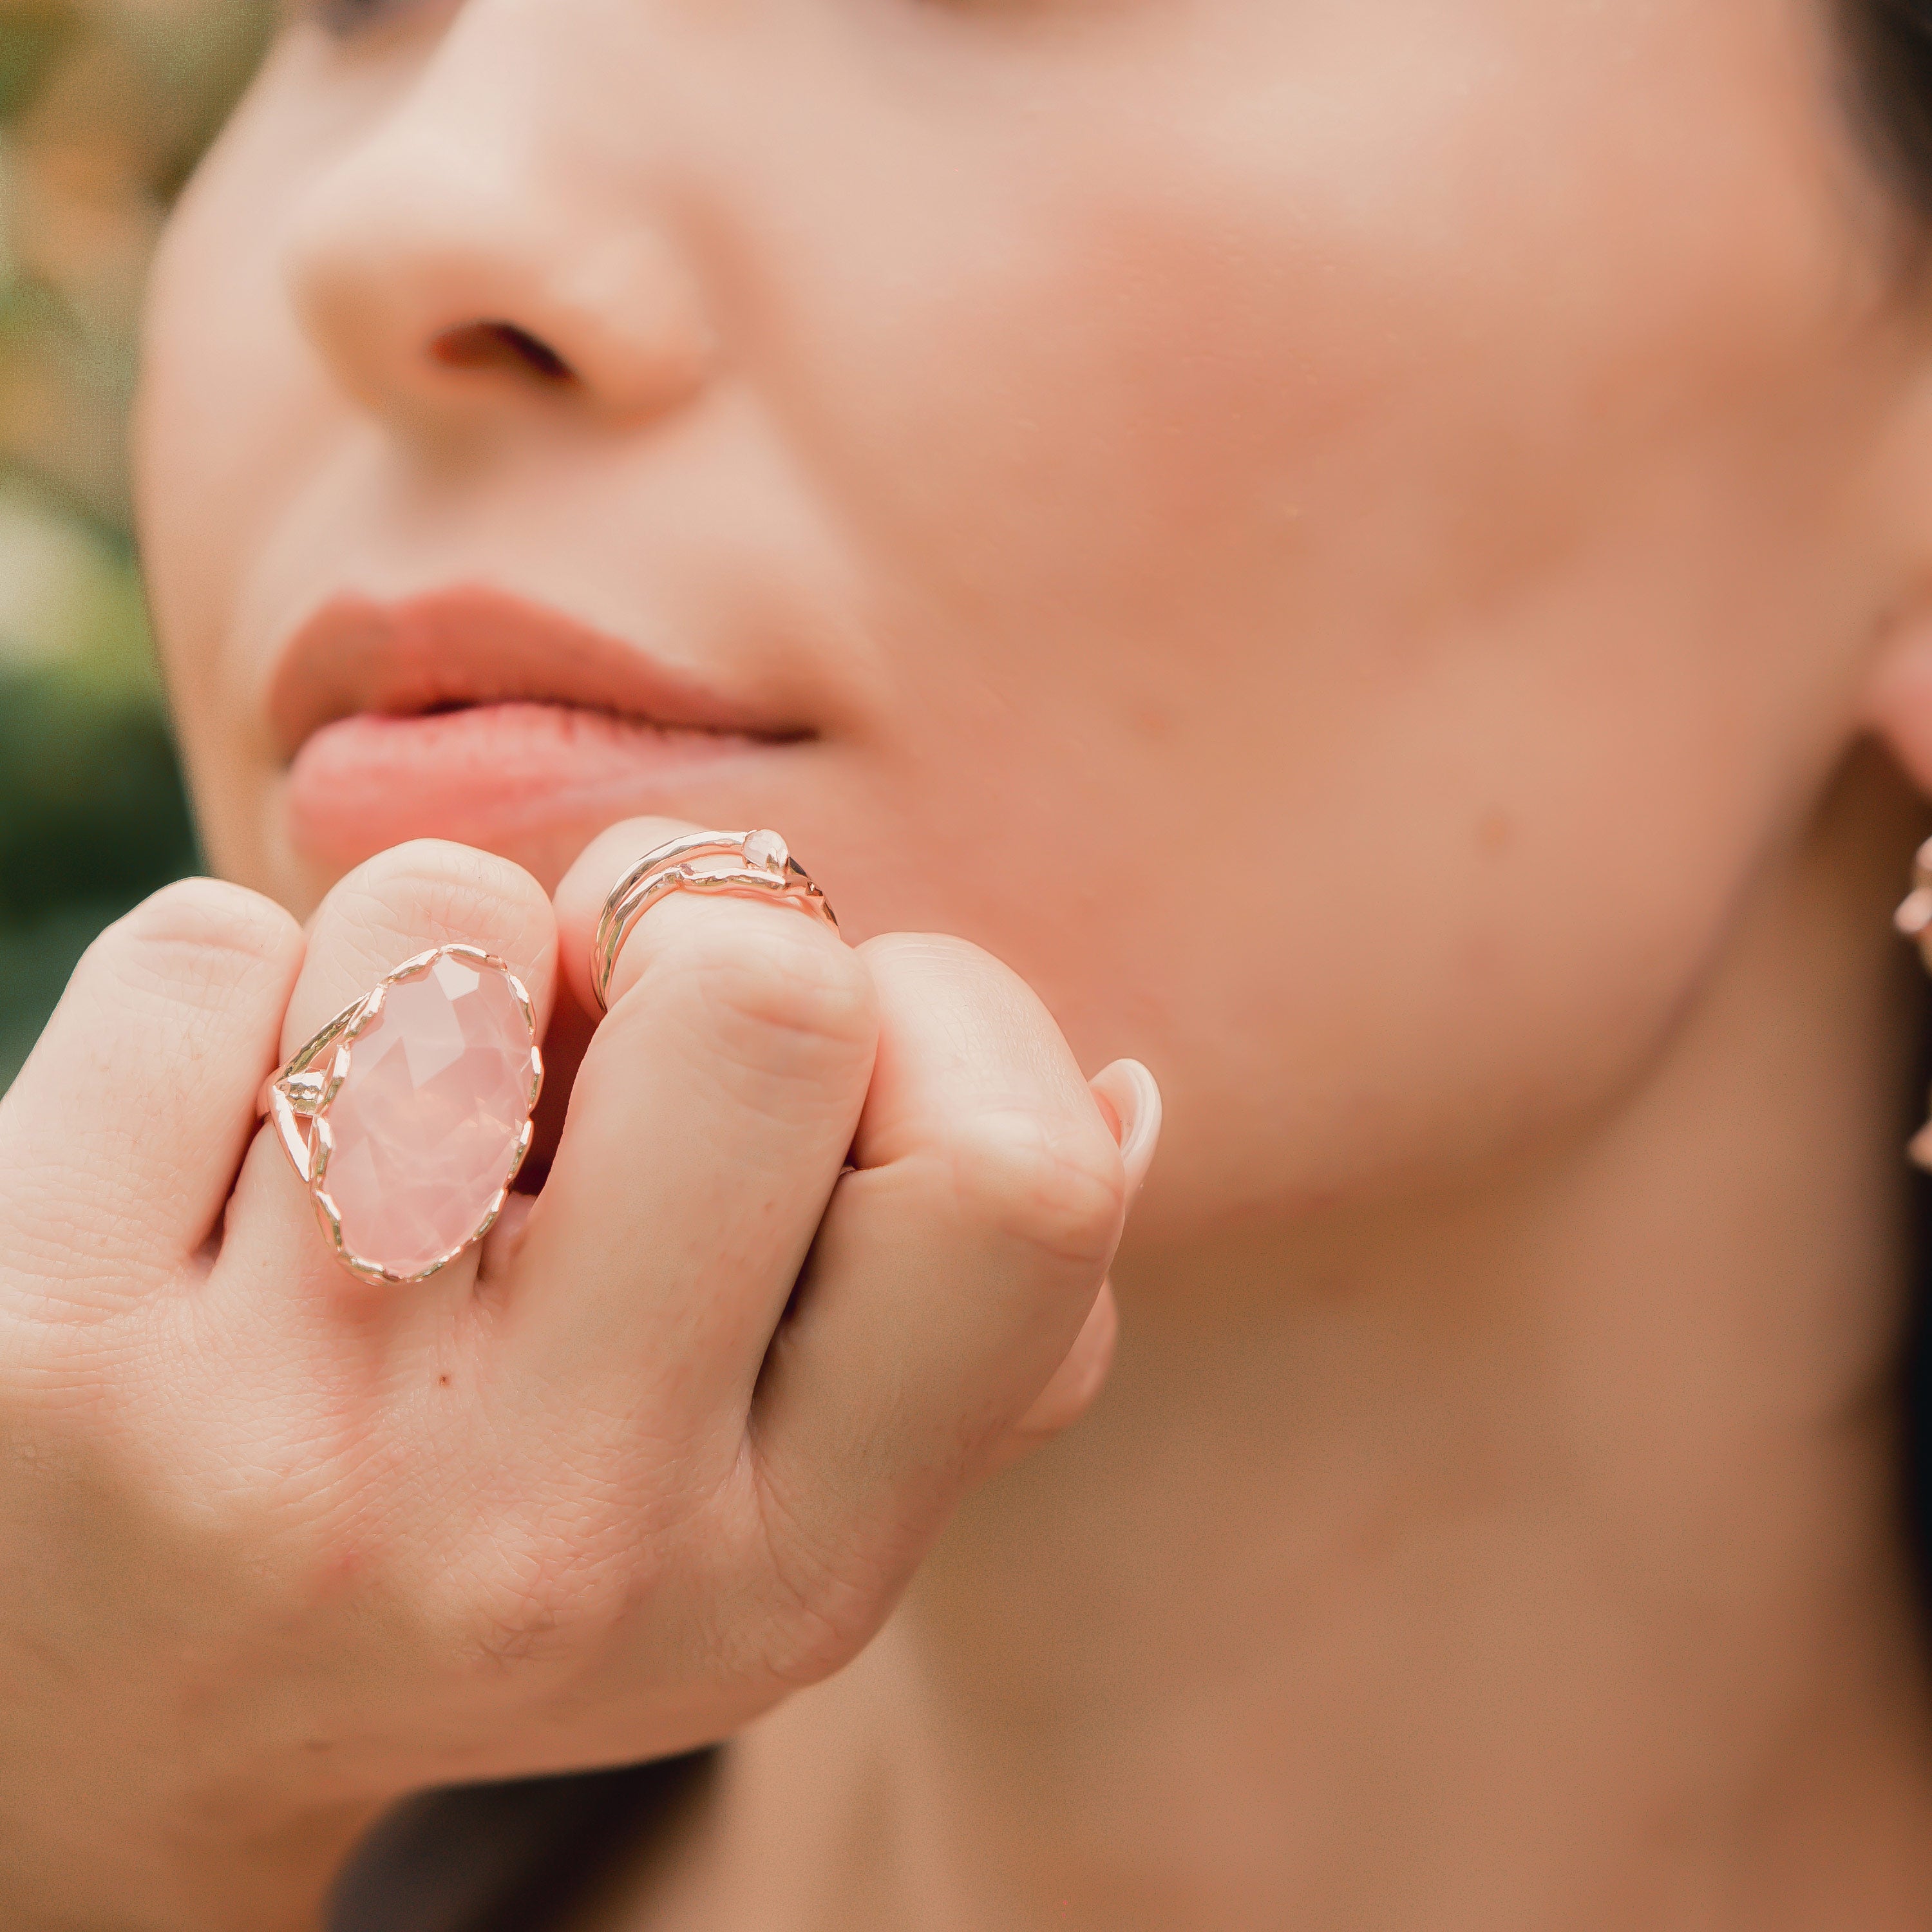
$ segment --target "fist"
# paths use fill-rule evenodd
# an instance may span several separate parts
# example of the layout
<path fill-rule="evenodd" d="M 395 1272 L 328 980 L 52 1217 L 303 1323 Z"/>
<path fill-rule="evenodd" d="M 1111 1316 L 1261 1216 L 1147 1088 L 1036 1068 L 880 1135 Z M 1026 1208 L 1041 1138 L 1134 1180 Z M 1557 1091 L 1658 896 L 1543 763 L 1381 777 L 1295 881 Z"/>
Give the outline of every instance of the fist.
<path fill-rule="evenodd" d="M 1010 971 L 961 941 L 896 934 L 855 948 L 791 908 L 675 892 L 646 915 L 625 947 L 541 1194 L 515 1198 L 488 1240 L 422 1283 L 371 1287 L 338 1266 L 256 1099 L 266 1075 L 327 1019 L 410 954 L 460 941 L 502 956 L 529 987 L 541 1028 L 560 996 L 587 1009 L 590 936 L 608 885 L 634 857 L 682 827 L 638 820 L 596 841 L 550 899 L 518 868 L 464 848 L 420 843 L 383 855 L 338 885 L 304 933 L 266 900 L 205 880 L 169 888 L 101 936 L 0 1112 L 0 1901 L 10 1923 L 270 1924 L 224 1879 L 266 1857 L 299 1892 L 380 1805 L 423 1785 L 641 1760 L 708 1742 L 848 1660 L 878 1628 L 949 1513 L 972 1483 L 1078 1414 L 1104 1376 L 1113 1330 L 1105 1274 L 1157 1126 L 1158 1098 L 1144 1071 L 1121 1062 L 1090 1088 L 1045 1009 Z"/>

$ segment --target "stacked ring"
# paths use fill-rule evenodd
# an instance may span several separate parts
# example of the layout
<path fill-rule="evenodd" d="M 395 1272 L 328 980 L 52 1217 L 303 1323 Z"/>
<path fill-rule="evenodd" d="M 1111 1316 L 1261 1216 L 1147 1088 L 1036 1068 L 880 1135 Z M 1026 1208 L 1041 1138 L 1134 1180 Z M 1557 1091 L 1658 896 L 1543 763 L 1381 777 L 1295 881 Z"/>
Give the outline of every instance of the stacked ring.
<path fill-rule="evenodd" d="M 743 832 L 707 832 L 682 836 L 646 853 L 619 878 L 605 902 L 592 944 L 591 988 L 600 1014 L 609 1010 L 609 989 L 621 950 L 642 914 L 661 898 L 675 890 L 722 892 L 787 901 L 820 917 L 836 932 L 838 923 L 822 890 L 790 855 L 782 837 L 766 829 Z"/>

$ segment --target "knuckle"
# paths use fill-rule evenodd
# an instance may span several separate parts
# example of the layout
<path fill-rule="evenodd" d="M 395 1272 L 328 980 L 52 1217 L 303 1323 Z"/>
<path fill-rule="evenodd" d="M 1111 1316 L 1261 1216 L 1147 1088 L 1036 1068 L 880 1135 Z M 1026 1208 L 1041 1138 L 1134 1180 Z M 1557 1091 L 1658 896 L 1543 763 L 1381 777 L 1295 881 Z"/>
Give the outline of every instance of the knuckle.
<path fill-rule="evenodd" d="M 514 962 L 542 957 L 550 942 L 554 922 L 548 898 L 534 878 L 519 866 L 493 854 L 442 840 L 420 839 L 406 842 L 368 860 L 346 878 L 330 896 L 330 914 L 386 954 L 400 942 L 412 950 L 446 943 L 481 943 Z"/>
<path fill-rule="evenodd" d="M 780 1605 L 767 1627 L 759 1669 L 772 1682 L 789 1690 L 806 1689 L 833 1676 L 857 1654 L 884 1619 L 871 1596 L 797 1586 L 789 1580 L 780 1580 Z"/>
<path fill-rule="evenodd" d="M 818 1081 L 830 1070 L 869 1059 L 877 1033 L 876 1004 L 871 979 L 862 962 L 836 937 L 789 909 L 745 907 L 748 918 L 688 920 L 646 970 L 658 994 L 674 991 L 712 1049 L 764 1077 Z"/>
<path fill-rule="evenodd" d="M 1111 1258 L 1126 1211 L 1126 1178 L 1118 1149 L 1097 1118 L 1090 1126 L 1022 1108 L 981 1112 L 954 1125 L 945 1148 L 954 1197 L 964 1216 L 1077 1270 L 1099 1272 Z"/>
<path fill-rule="evenodd" d="M 261 896 L 224 881 L 191 878 L 165 886 L 105 930 L 88 950 L 82 970 L 127 992 L 145 996 L 202 998 L 242 988 L 268 976 L 279 980 L 301 948 L 300 929 L 288 912 Z"/>
<path fill-rule="evenodd" d="M 803 1688 L 829 1677 L 855 1657 L 881 1624 L 902 1579 L 894 1569 L 862 1548 L 843 1546 L 813 1532 L 805 1515 L 790 1507 L 776 1484 L 766 1477 L 762 1499 L 764 1566 L 770 1582 L 770 1604 L 761 1629 L 759 1666 L 776 1681 L 793 1688 Z"/>
<path fill-rule="evenodd" d="M 512 1665 L 573 1663 L 593 1659 L 613 1641 L 634 1613 L 646 1589 L 635 1564 L 584 1546 L 566 1534 L 500 1532 L 454 1575 L 455 1600 L 439 1618 L 450 1654 L 483 1670 Z"/>

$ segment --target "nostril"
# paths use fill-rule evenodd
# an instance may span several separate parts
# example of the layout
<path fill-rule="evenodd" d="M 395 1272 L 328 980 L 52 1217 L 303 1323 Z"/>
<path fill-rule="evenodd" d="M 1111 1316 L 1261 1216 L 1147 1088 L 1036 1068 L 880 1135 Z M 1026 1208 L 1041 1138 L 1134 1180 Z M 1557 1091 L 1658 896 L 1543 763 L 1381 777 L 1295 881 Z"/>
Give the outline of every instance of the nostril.
<path fill-rule="evenodd" d="M 568 364 L 542 340 L 514 324 L 499 320 L 470 323 L 446 331 L 431 343 L 430 354 L 446 367 L 464 370 L 504 369 L 533 375 L 546 382 L 560 384 L 574 381 L 576 376 Z"/>

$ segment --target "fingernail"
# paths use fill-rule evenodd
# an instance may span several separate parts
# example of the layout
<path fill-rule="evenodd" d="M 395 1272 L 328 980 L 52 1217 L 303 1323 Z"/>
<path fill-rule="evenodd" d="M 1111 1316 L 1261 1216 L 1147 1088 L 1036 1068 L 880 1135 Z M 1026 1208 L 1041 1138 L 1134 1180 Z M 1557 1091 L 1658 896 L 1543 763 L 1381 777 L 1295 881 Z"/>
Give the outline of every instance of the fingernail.
<path fill-rule="evenodd" d="M 1138 1194 L 1144 1183 L 1157 1144 L 1163 1116 L 1161 1090 L 1150 1072 L 1138 1060 L 1123 1058 L 1108 1065 L 1089 1083 L 1092 1089 L 1114 1113 L 1118 1124 L 1117 1136 L 1126 1174 L 1130 1201 Z"/>

